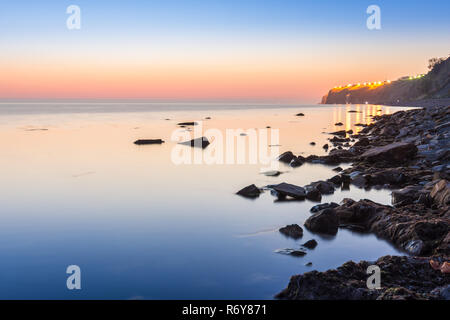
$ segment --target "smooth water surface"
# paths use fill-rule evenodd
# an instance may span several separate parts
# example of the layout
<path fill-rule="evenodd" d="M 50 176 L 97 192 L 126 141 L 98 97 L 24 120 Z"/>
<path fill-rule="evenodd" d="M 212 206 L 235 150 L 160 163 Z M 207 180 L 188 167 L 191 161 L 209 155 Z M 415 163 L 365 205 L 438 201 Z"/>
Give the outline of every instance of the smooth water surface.
<path fill-rule="evenodd" d="M 322 237 L 305 231 L 302 239 L 296 241 L 285 237 L 278 232 L 279 227 L 295 223 L 303 225 L 314 202 L 274 202 L 275 198 L 267 191 L 254 201 L 234 195 L 239 189 L 253 183 L 259 186 L 282 182 L 304 185 L 333 176 L 332 167 L 308 163 L 296 169 L 283 166 L 279 169 L 285 173 L 275 178 L 260 174 L 261 164 L 174 164 L 171 155 L 176 142 L 170 140 L 178 122 L 203 120 L 203 129 L 259 129 L 279 130 L 280 152 L 289 150 L 301 155 L 326 154 L 322 147 L 330 136 L 323 133 L 343 129 L 359 130 L 355 123 L 371 123 L 373 115 L 394 112 L 401 109 L 369 105 L 337 106 L 216 105 L 86 104 L 15 104 L 1 103 L 0 108 L 0 164 L 1 172 L 0 195 L 1 206 L 0 241 L 0 299 L 270 299 L 288 284 L 290 276 L 308 271 L 334 268 L 349 260 L 373 260 L 385 254 L 402 254 L 386 242 L 371 235 L 364 235 L 341 229 L 335 237 Z M 339 201 L 347 197 L 355 199 L 367 198 L 382 203 L 390 203 L 390 193 L 386 190 L 365 191 L 353 187 L 348 191 L 337 191 L 334 195 L 323 197 L 322 202 Z M 312 237 L 318 241 L 318 246 L 304 257 L 298 258 L 274 253 L 279 248 L 297 248 Z M 82 270 L 82 289 L 70 291 L 66 287 L 66 267 L 77 264 Z M 137 146 L 132 143 L 139 138 L 161 138 L 167 142 L 162 145 Z M 335 122 L 344 122 L 344 127 L 335 126 Z M 303 111 L 304 117 L 294 115 Z M 311 261 L 312 267 L 304 266 Z"/>

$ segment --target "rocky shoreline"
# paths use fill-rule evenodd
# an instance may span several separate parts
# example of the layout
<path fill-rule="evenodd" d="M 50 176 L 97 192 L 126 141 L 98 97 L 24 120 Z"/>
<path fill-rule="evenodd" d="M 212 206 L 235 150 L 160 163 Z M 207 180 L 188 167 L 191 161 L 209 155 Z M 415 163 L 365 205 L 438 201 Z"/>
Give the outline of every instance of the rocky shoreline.
<path fill-rule="evenodd" d="M 352 130 L 332 132 L 325 150 L 330 149 L 328 155 L 302 157 L 286 151 L 278 160 L 294 167 L 302 166 L 305 162 L 333 165 L 353 163 L 346 171 L 339 167 L 333 170 L 339 173 L 325 181 L 317 181 L 303 187 L 283 183 L 262 188 L 268 190 L 281 201 L 307 199 L 320 202 L 323 194 L 331 194 L 337 189 L 347 190 L 351 184 L 360 188 L 392 189 L 392 206 L 382 205 L 366 199 L 359 200 L 345 199 L 339 204 L 318 204 L 311 209 L 312 214 L 306 221 L 304 225 L 310 232 L 335 235 L 341 227 L 364 232 L 369 232 L 389 241 L 409 255 L 404 257 L 388 256 L 382 257 L 375 262 L 347 262 L 336 270 L 321 272 L 314 271 L 292 277 L 287 288 L 275 296 L 280 299 L 450 299 L 450 123 L 450 106 L 399 111 L 393 114 L 373 117 L 374 123 L 367 125 L 360 124 L 362 130 L 355 135 Z M 382 287 L 378 290 L 369 290 L 366 285 L 367 276 L 366 269 L 371 263 L 381 267 Z M 302 232 L 301 227 L 293 224 L 279 230 L 285 235 L 299 237 Z M 253 185 L 238 192 L 241 196 L 258 197 L 260 189 Z M 279 253 L 303 256 L 307 252 L 303 250 L 286 249 Z"/>
<path fill-rule="evenodd" d="M 348 262 L 337 269 L 324 272 L 314 271 L 292 277 L 287 288 L 276 296 L 280 299 L 450 299 L 450 205 L 450 107 L 436 107 L 397 112 L 393 114 L 374 117 L 375 123 L 364 127 L 357 135 L 350 132 L 334 132 L 334 137 L 329 139 L 334 148 L 324 157 L 310 156 L 303 161 L 338 165 L 343 162 L 351 162 L 352 166 L 326 181 L 337 188 L 344 188 L 350 183 L 362 188 L 392 188 L 392 206 L 383 205 L 367 200 L 344 199 L 341 204 L 322 204 L 312 209 L 317 212 L 305 221 L 305 226 L 313 232 L 336 234 L 339 228 L 347 228 L 376 234 L 408 252 L 410 256 L 401 257 L 393 256 L 382 257 L 375 262 Z M 381 290 L 369 290 L 366 285 L 367 276 L 366 269 L 371 264 L 379 265 L 382 273 Z M 299 160 L 294 158 L 290 161 L 298 164 Z"/>

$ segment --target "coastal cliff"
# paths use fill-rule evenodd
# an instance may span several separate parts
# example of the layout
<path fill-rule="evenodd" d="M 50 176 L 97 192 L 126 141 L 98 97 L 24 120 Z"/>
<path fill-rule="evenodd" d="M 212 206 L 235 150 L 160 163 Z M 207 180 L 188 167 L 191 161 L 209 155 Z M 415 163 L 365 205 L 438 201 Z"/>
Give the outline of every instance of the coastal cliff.
<path fill-rule="evenodd" d="M 414 106 L 418 103 L 424 107 L 424 101 L 434 104 L 450 100 L 450 58 L 444 59 L 430 59 L 430 70 L 426 75 L 412 76 L 406 76 L 394 81 L 386 81 L 352 84 L 333 88 L 322 99 L 321 104 L 344 104 L 348 103 L 355 104 L 363 104 L 404 105 Z"/>

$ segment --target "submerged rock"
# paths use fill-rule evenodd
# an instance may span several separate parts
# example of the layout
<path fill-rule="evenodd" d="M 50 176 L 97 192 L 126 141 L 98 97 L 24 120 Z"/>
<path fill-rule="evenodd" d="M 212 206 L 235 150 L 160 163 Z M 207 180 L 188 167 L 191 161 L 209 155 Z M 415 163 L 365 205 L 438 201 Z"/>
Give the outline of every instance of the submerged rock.
<path fill-rule="evenodd" d="M 258 198 L 261 192 L 259 188 L 258 188 L 253 184 L 242 189 L 236 193 L 236 194 L 240 195 L 244 197 L 251 198 Z"/>
<path fill-rule="evenodd" d="M 296 224 L 292 224 L 281 228 L 278 231 L 288 237 L 290 237 L 294 239 L 298 239 L 302 237 L 303 235 L 303 230 L 300 226 Z"/>

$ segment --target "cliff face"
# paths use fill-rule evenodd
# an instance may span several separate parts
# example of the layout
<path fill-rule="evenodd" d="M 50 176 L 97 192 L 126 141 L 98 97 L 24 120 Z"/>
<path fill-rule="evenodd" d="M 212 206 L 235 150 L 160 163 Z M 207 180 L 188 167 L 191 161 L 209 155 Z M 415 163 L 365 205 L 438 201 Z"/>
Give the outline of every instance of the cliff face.
<path fill-rule="evenodd" d="M 435 65 L 433 69 L 423 77 L 411 79 L 407 77 L 395 81 L 364 85 L 364 84 L 331 89 L 322 99 L 322 104 L 343 104 L 347 103 L 358 104 L 362 104 L 366 103 L 373 104 L 398 105 L 403 105 L 417 100 L 450 98 L 450 58 L 448 58 L 440 63 Z"/>

